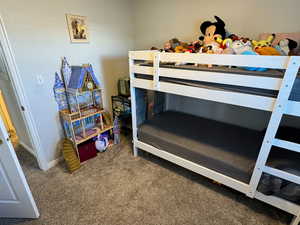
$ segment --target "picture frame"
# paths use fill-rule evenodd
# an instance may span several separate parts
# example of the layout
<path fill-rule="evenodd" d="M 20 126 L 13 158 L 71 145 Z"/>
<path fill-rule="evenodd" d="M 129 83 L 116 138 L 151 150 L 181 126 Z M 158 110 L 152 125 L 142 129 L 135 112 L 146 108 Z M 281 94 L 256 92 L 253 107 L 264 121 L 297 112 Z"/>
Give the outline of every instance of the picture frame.
<path fill-rule="evenodd" d="M 70 14 L 66 14 L 66 16 L 68 27 L 69 32 L 70 40 L 72 43 L 89 43 L 89 34 L 87 22 L 87 17 L 85 16 L 76 15 Z"/>

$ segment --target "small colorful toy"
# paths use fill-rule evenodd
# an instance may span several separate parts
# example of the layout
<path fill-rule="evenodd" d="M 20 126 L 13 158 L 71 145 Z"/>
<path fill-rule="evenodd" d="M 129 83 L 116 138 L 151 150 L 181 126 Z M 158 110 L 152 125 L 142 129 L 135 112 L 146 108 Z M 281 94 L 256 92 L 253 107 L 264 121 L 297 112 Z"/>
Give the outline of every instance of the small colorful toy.
<path fill-rule="evenodd" d="M 276 34 L 271 34 L 273 35 L 270 35 L 267 39 L 258 41 L 254 40 L 252 40 L 253 47 L 256 51 L 256 48 L 266 47 L 270 47 L 272 44 L 273 39 L 274 41 L 275 35 Z"/>

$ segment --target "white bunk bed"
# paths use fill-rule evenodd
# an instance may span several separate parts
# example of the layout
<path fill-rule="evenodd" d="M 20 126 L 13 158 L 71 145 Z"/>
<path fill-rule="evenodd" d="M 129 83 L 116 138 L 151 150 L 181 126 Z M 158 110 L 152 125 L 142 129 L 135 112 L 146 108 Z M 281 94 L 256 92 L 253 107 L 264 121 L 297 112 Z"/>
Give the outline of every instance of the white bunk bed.
<path fill-rule="evenodd" d="M 129 61 L 131 89 L 133 131 L 134 156 L 138 156 L 138 148 L 146 151 L 225 185 L 241 192 L 252 198 L 258 199 L 294 215 L 291 225 L 298 225 L 300 221 L 300 206 L 296 204 L 275 196 L 268 196 L 256 191 L 263 172 L 295 183 L 300 185 L 300 177 L 293 174 L 272 167 L 267 164 L 268 157 L 273 146 L 279 147 L 289 151 L 300 153 L 300 144 L 276 138 L 276 133 L 284 114 L 300 117 L 300 101 L 289 98 L 295 82 L 300 64 L 300 56 L 253 56 L 231 55 L 197 54 L 167 53 L 162 53 L 155 51 L 130 51 L 129 56 Z M 216 166 L 210 166 L 198 160 L 193 160 L 193 152 L 190 159 L 167 149 L 168 141 L 158 145 L 143 141 L 147 134 L 147 129 L 155 129 L 155 124 L 146 125 L 139 132 L 136 110 L 136 88 L 162 92 L 234 105 L 272 112 L 270 120 L 265 133 L 262 138 L 260 143 L 258 138 L 252 147 L 259 149 L 252 149 L 257 152 L 251 155 L 251 161 L 255 156 L 254 161 L 255 166 L 249 177 L 244 179 L 238 176 L 232 176 L 220 167 Z M 218 71 L 213 69 L 209 70 L 201 70 L 162 66 L 164 62 L 207 64 L 213 64 L 213 68 L 219 66 L 250 67 L 260 67 L 284 71 L 279 75 L 270 76 L 243 70 L 234 70 Z M 256 89 L 257 93 L 246 92 L 220 88 L 210 88 L 204 85 L 192 85 L 193 82 L 206 82 L 210 84 L 235 86 Z M 256 138 L 256 134 L 231 126 L 226 127 L 221 124 L 215 124 L 214 126 L 245 134 L 243 137 Z M 276 95 L 259 94 L 259 90 L 276 91 Z M 164 117 L 162 116 L 161 121 L 157 120 L 156 124 L 162 124 Z M 217 153 L 222 144 L 216 148 L 212 149 Z M 167 79 L 176 79 L 175 83 Z M 210 123 L 205 120 L 198 123 Z M 151 62 L 145 65 L 140 62 Z M 172 112 L 165 117 L 173 116 Z M 233 145 L 232 149 L 239 145 Z M 242 149 L 233 151 L 244 151 Z M 235 163 L 232 160 L 229 164 Z M 204 138 L 201 134 L 199 138 Z M 209 130 L 206 136 L 210 134 Z"/>

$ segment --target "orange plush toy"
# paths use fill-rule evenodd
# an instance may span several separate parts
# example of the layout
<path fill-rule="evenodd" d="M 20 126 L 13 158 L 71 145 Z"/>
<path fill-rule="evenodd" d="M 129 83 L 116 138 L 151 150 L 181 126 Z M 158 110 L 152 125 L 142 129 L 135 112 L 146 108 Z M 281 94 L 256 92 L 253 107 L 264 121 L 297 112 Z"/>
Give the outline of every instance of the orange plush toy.
<path fill-rule="evenodd" d="M 270 47 L 268 46 L 266 47 L 256 48 L 255 51 L 260 55 L 268 55 L 279 56 L 281 55 L 274 47 Z"/>

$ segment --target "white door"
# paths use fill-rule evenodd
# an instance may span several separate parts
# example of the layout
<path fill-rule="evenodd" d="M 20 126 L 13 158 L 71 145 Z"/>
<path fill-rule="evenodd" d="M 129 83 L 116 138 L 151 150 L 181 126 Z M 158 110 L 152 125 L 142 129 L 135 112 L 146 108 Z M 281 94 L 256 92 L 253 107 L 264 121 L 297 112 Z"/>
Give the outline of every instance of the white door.
<path fill-rule="evenodd" d="M 12 145 L 8 138 L 8 135 L 3 122 L 0 117 L 0 217 L 25 218 L 39 218 L 39 213 L 23 172 L 15 153 Z"/>

